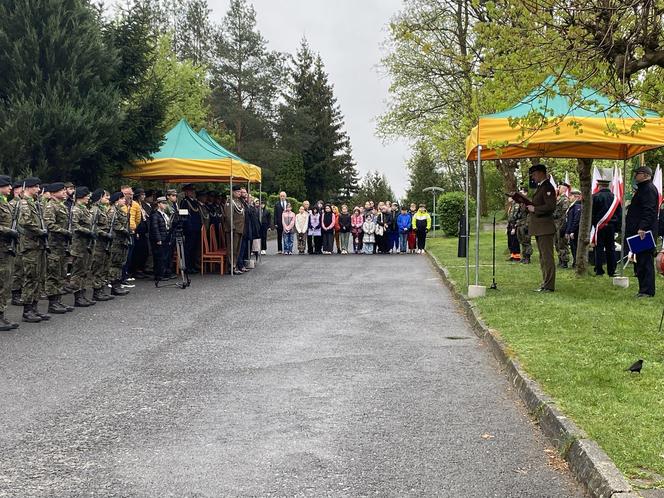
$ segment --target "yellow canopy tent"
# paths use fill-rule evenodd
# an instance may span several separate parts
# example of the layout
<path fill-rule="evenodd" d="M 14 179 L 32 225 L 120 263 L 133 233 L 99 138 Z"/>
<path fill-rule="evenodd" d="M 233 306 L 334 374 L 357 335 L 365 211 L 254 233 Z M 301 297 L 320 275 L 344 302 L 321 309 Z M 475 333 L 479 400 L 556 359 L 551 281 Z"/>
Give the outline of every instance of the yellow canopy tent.
<path fill-rule="evenodd" d="M 217 182 L 226 183 L 231 182 L 245 182 L 260 183 L 262 178 L 262 172 L 260 168 L 247 162 L 207 141 L 196 133 L 190 126 L 184 118 L 175 127 L 166 134 L 165 140 L 158 152 L 154 154 L 152 159 L 134 162 L 134 168 L 123 173 L 123 176 L 137 180 L 159 180 L 172 183 Z"/>
<path fill-rule="evenodd" d="M 476 234 L 479 234 L 481 161 L 498 159 L 542 157 L 555 158 L 581 158 L 625 160 L 649 150 L 664 146 L 664 119 L 657 113 L 620 102 L 611 102 L 608 97 L 591 88 L 583 88 L 579 97 L 574 104 L 562 93 L 556 78 L 550 76 L 519 103 L 507 110 L 481 117 L 466 139 L 466 161 L 477 161 L 477 191 Z M 511 126 L 512 120 L 537 117 L 538 126 L 533 129 L 522 129 L 521 125 Z M 475 288 L 479 283 L 479 237 L 476 237 L 475 272 Z M 468 169 L 466 169 L 466 220 L 468 220 Z M 566 87 L 575 87 L 578 83 L 570 78 L 565 78 Z M 469 283 L 468 259 L 465 274 Z M 468 254 L 468 236 L 466 236 L 466 254 Z M 472 291 L 482 294 L 481 287 Z"/>

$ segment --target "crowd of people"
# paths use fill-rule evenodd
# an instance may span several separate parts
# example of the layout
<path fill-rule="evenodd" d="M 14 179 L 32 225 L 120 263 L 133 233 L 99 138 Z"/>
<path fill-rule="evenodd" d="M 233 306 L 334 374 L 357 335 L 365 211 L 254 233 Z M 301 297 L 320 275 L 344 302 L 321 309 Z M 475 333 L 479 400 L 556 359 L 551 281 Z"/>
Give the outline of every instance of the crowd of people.
<path fill-rule="evenodd" d="M 551 183 L 545 165 L 538 164 L 530 168 L 529 174 L 536 187 L 532 200 L 528 198 L 528 188 L 524 186 L 509 198 L 511 204 L 508 215 L 507 232 L 510 261 L 530 264 L 533 250 L 531 238 L 535 236 L 539 250 L 543 281 L 538 291 L 551 292 L 555 291 L 555 270 L 554 247 L 558 257 L 557 267 L 563 269 L 576 267 L 580 223 L 583 212 L 583 198 L 580 191 L 563 182 L 555 189 Z M 593 193 L 591 221 L 595 234 L 591 245 L 595 276 L 616 276 L 620 247 L 616 242 L 616 234 L 621 232 L 622 210 L 620 203 L 614 203 L 614 196 L 609 187 L 612 178 L 605 176 L 598 179 L 597 190 Z M 656 239 L 659 230 L 658 223 L 659 202 L 657 189 L 652 182 L 652 170 L 645 165 L 635 170 L 636 190 L 626 213 L 625 238 L 636 235 L 643 239 L 649 230 Z M 639 281 L 638 297 L 654 297 L 655 290 L 654 248 L 633 255 L 626 246 L 625 252 L 635 264 L 635 273 Z"/>
<path fill-rule="evenodd" d="M 277 232 L 277 248 L 279 254 L 292 255 L 296 247 L 298 254 L 343 254 L 385 254 L 424 253 L 427 234 L 433 224 L 425 204 L 398 207 L 397 203 L 389 201 L 380 202 L 366 201 L 363 207 L 355 206 L 351 209 L 345 204 L 339 206 L 319 200 L 313 207 L 306 199 L 295 214 L 285 192 L 280 192 L 280 198 L 274 205 L 274 226 Z"/>

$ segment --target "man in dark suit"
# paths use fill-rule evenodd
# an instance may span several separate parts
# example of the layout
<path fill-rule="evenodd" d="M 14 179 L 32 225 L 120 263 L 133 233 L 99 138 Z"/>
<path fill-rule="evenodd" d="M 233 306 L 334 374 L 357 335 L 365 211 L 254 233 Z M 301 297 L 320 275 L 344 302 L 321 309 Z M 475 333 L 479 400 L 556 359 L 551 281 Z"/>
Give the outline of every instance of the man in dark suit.
<path fill-rule="evenodd" d="M 576 268 L 577 246 L 579 233 L 580 221 L 583 209 L 583 204 L 581 192 L 573 188 L 570 199 L 572 202 L 567 212 L 565 233 L 565 237 L 569 242 L 573 258 L 573 263 L 572 267 Z"/>
<path fill-rule="evenodd" d="M 152 244 L 152 248 L 154 267 L 154 281 L 158 282 L 163 279 L 168 278 L 170 265 L 171 246 L 170 243 L 171 237 L 170 233 L 171 225 L 171 219 L 166 212 L 168 202 L 166 197 L 159 197 L 157 200 L 157 209 L 151 212 L 150 229 L 150 240 Z"/>
<path fill-rule="evenodd" d="M 614 200 L 614 195 L 608 187 L 610 180 L 603 178 L 598 181 L 599 191 L 593 195 L 592 204 L 592 225 L 597 229 L 595 253 L 595 274 L 599 276 L 604 275 L 603 263 L 606 259 L 607 267 L 607 272 L 609 276 L 615 276 L 615 272 L 617 264 L 615 254 L 615 234 L 623 214 L 619 205 L 608 222 L 600 229 L 598 224 L 609 210 Z"/>
<path fill-rule="evenodd" d="M 282 236 L 283 232 L 282 215 L 286 207 L 287 201 L 287 197 L 286 193 L 282 191 L 279 195 L 279 201 L 276 202 L 274 208 L 274 222 L 277 232 L 277 238 L 278 254 L 282 254 Z"/>
<path fill-rule="evenodd" d="M 658 211 L 659 197 L 658 192 L 652 181 L 652 170 L 646 166 L 641 166 L 635 172 L 635 179 L 637 183 L 637 188 L 627 212 L 626 217 L 625 238 L 638 234 L 642 240 L 648 231 L 652 231 L 653 237 L 657 233 L 658 225 Z M 654 249 L 636 253 L 636 273 L 639 283 L 639 291 L 636 297 L 641 298 L 655 296 L 655 273 L 653 257 L 655 253 Z"/>
<path fill-rule="evenodd" d="M 556 206 L 556 195 L 555 190 L 548 177 L 545 164 L 536 164 L 529 169 L 530 178 L 538 185 L 532 199 L 532 204 L 526 207 L 530 213 L 528 231 L 531 236 L 535 236 L 540 256 L 540 265 L 543 278 L 543 282 L 537 292 L 553 292 L 555 288 L 555 266 L 553 249 L 554 241 L 554 236 L 556 229 L 553 216 Z"/>

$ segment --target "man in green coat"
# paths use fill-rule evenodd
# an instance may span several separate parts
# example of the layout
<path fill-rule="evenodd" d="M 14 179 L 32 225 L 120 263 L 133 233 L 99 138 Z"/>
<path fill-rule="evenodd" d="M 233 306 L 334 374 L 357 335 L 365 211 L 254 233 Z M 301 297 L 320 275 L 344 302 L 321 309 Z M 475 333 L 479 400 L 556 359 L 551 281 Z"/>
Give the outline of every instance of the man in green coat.
<path fill-rule="evenodd" d="M 12 189 L 11 180 L 9 176 L 2 175 L 0 178 L 0 331 L 6 331 L 18 328 L 18 324 L 10 321 L 6 319 L 5 314 L 8 301 L 10 297 L 14 259 L 18 245 L 19 235 L 18 231 L 11 228 L 15 211 L 10 204 L 7 199 Z"/>
<path fill-rule="evenodd" d="M 554 236 L 556 229 L 553 217 L 556 204 L 556 194 L 547 174 L 546 166 L 542 164 L 536 164 L 529 169 L 530 178 L 537 184 L 537 188 L 532 198 L 532 204 L 527 206 L 529 213 L 529 224 L 528 228 L 530 236 L 535 236 L 540 256 L 540 265 L 542 273 L 542 283 L 536 292 L 554 292 L 556 269 L 553 250 Z"/>
<path fill-rule="evenodd" d="M 109 295 L 104 292 L 104 288 L 108 282 L 108 275 L 110 264 L 110 242 L 112 242 L 113 236 L 109 225 L 110 221 L 109 214 L 109 203 L 110 193 L 102 189 L 97 189 L 91 196 L 93 218 L 96 219 L 96 232 L 98 237 L 94 245 L 91 264 L 91 275 L 93 291 L 93 300 L 98 301 L 107 301 L 113 299 L 113 296 Z"/>
<path fill-rule="evenodd" d="M 54 314 L 61 314 L 73 311 L 73 307 L 66 305 L 62 302 L 63 286 L 65 282 L 66 254 L 67 247 L 73 235 L 69 229 L 69 211 L 64 202 L 67 197 L 65 186 L 61 181 L 49 185 L 46 190 L 50 193 L 50 198 L 44 207 L 44 219 L 49 233 L 48 237 L 50 251 L 47 255 L 45 290 L 49 300 L 48 312 Z"/>
<path fill-rule="evenodd" d="M 75 290 L 74 294 L 75 300 L 73 304 L 77 307 L 88 307 L 97 303 L 87 299 L 85 295 L 86 289 L 92 285 L 90 274 L 91 262 L 91 257 L 96 236 L 92 228 L 93 222 L 93 216 L 88 207 L 90 199 L 90 190 L 84 186 L 76 187 L 75 200 L 72 216 L 72 223 L 74 232 L 70 252 L 73 259 L 70 283 Z"/>
<path fill-rule="evenodd" d="M 24 180 L 25 189 L 20 203 L 19 230 L 21 234 L 20 243 L 20 250 L 23 266 L 23 284 L 22 288 L 23 314 L 23 321 L 35 323 L 51 319 L 51 315 L 38 311 L 38 302 L 42 293 L 45 274 L 48 233 L 43 219 L 38 197 L 41 181 L 35 177 Z"/>
<path fill-rule="evenodd" d="M 11 288 L 11 304 L 17 306 L 23 306 L 23 302 L 21 298 L 21 293 L 23 282 L 23 266 L 20 251 L 17 251 L 14 261 Z M 23 190 L 23 180 L 18 180 L 14 182 L 12 190 L 13 198 L 9 203 L 12 211 L 16 205 L 21 203 L 20 202 Z"/>
<path fill-rule="evenodd" d="M 115 192 L 110 197 L 110 206 L 108 217 L 114 219 L 113 227 L 113 239 L 111 247 L 110 260 L 109 278 L 111 285 L 111 294 L 114 296 L 124 296 L 130 292 L 126 289 L 122 288 L 122 277 L 123 267 L 126 261 L 131 241 L 131 233 L 129 227 L 128 214 L 126 204 L 126 199 L 122 192 Z"/>

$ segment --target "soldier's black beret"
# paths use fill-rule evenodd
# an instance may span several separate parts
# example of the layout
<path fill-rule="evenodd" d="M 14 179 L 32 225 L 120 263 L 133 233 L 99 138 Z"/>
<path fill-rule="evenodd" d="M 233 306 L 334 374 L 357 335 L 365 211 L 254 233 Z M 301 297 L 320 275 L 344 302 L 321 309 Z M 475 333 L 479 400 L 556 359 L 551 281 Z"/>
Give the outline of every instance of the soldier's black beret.
<path fill-rule="evenodd" d="M 105 190 L 101 188 L 97 188 L 91 195 L 91 199 L 89 200 L 94 203 L 99 201 L 103 195 Z"/>
<path fill-rule="evenodd" d="M 233 191 L 238 191 L 242 189 L 242 186 L 240 185 L 233 185 L 232 190 Z"/>
<path fill-rule="evenodd" d="M 0 187 L 4 187 L 7 186 L 12 185 L 11 178 L 8 176 L 4 175 L 0 175 Z"/>
<path fill-rule="evenodd" d="M 50 184 L 44 183 L 45 184 L 41 184 L 41 187 L 44 192 L 48 192 L 48 187 L 49 189 Z"/>
<path fill-rule="evenodd" d="M 532 166 L 529 169 L 529 174 L 531 174 L 536 171 L 540 171 L 546 173 L 547 169 L 545 165 L 540 163 Z"/>
<path fill-rule="evenodd" d="M 56 183 L 52 183 L 46 188 L 45 186 L 45 191 L 48 192 L 53 193 L 58 192 L 65 189 L 65 184 L 62 182 L 54 182 Z"/>
<path fill-rule="evenodd" d="M 37 186 L 41 184 L 41 180 L 39 178 L 35 177 L 25 178 L 24 183 L 25 187 L 33 187 Z"/>
<path fill-rule="evenodd" d="M 13 187 L 14 189 L 18 188 L 22 188 L 23 186 L 23 180 L 17 180 L 13 183 Z"/>
<path fill-rule="evenodd" d="M 124 196 L 122 192 L 116 192 L 110 195 L 110 202 L 113 203 L 117 202 L 120 198 Z"/>
<path fill-rule="evenodd" d="M 90 190 L 85 186 L 78 186 L 75 191 L 75 195 L 76 199 L 84 198 L 85 197 L 89 195 L 90 195 Z"/>

